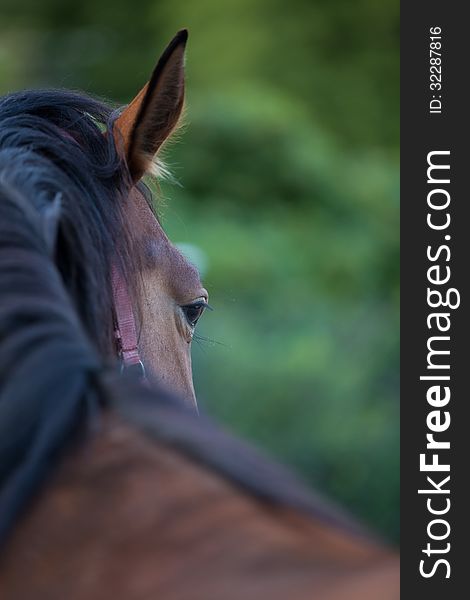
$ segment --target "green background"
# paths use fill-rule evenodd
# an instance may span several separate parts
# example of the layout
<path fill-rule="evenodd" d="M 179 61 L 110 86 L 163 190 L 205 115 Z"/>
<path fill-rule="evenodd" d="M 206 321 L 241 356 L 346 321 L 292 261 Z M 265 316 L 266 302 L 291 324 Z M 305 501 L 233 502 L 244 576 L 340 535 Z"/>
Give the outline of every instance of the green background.
<path fill-rule="evenodd" d="M 0 0 L 0 93 L 35 86 L 79 88 L 125 104 L 145 81 L 165 44 L 180 27 L 190 28 L 187 62 L 187 126 L 165 153 L 177 183 L 164 185 L 161 212 L 171 240 L 182 243 L 202 268 L 214 311 L 203 316 L 193 352 L 196 388 L 202 409 L 296 468 L 313 485 L 333 497 L 391 540 L 398 540 L 399 463 L 398 434 L 398 185 L 398 2 L 368 0 L 173 0 L 84 0 L 74 3 L 63 0 Z"/>

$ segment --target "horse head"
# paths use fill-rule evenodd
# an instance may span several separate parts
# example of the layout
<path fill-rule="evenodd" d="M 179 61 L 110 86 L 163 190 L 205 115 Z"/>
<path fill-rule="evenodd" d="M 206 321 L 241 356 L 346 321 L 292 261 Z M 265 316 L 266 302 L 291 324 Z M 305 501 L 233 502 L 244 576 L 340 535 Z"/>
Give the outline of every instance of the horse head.
<path fill-rule="evenodd" d="M 178 125 L 184 103 L 184 53 L 188 32 L 181 30 L 172 40 L 160 58 L 149 81 L 130 104 L 121 111 L 116 111 L 100 101 L 78 93 L 61 90 L 35 90 L 16 93 L 0 98 L 0 158 L 9 167 L 1 172 L 2 180 L 27 196 L 43 218 L 53 256 L 84 325 L 100 354 L 112 361 L 121 349 L 116 341 L 116 291 L 113 285 L 113 273 L 117 273 L 128 310 L 126 317 L 135 339 L 134 355 L 144 364 L 148 377 L 156 380 L 195 407 L 196 402 L 192 378 L 190 347 L 196 323 L 207 305 L 208 295 L 201 283 L 198 271 L 169 240 L 156 213 L 149 189 L 143 181 L 144 175 L 161 173 L 160 150 Z"/>

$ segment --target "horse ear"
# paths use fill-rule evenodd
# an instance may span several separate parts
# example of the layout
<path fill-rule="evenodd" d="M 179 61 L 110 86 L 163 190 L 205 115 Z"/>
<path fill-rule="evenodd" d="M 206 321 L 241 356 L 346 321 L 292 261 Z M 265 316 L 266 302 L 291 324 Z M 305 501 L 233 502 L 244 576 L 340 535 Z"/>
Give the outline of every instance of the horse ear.
<path fill-rule="evenodd" d="M 157 64 L 149 81 L 119 116 L 114 123 L 113 133 L 116 145 L 124 150 L 130 173 L 134 182 L 138 181 L 152 166 L 155 155 L 177 125 L 182 111 L 184 99 L 184 53 L 188 35 L 187 30 L 181 30 L 175 36 L 164 51 Z"/>

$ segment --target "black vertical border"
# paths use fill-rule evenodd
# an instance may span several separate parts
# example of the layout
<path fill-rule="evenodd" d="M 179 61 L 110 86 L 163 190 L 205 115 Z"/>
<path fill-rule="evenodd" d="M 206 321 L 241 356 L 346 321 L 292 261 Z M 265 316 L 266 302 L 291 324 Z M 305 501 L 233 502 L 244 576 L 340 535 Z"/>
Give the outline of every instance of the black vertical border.
<path fill-rule="evenodd" d="M 470 244 L 470 94 L 469 76 L 470 72 L 470 20 L 465 16 L 466 3 L 427 1 L 401 3 L 401 258 L 402 280 L 401 305 L 401 554 L 402 599 L 459 599 L 470 596 L 470 420 L 469 416 L 470 342 L 469 314 Z M 429 310 L 426 301 L 427 245 L 443 243 L 444 233 L 432 232 L 426 225 L 428 185 L 426 181 L 427 155 L 431 150 L 451 150 L 450 161 L 451 225 L 448 232 L 451 236 L 451 286 L 460 289 L 461 305 L 457 310 L 450 310 L 452 320 L 450 348 L 451 376 L 451 427 L 442 437 L 451 441 L 451 450 L 447 451 L 451 464 L 451 509 L 446 517 L 451 525 L 449 561 L 451 565 L 451 579 L 444 578 L 445 569 L 439 568 L 434 577 L 425 580 L 419 573 L 419 561 L 426 556 L 421 552 L 428 541 L 426 526 L 432 518 L 426 508 L 426 497 L 418 495 L 417 490 L 426 483 L 426 476 L 419 471 L 419 454 L 425 451 L 426 437 L 426 415 L 431 408 L 426 401 L 427 384 L 418 379 L 425 372 L 427 351 L 426 343 L 430 333 L 425 322 Z M 429 84 L 429 29 L 437 26 L 442 28 L 442 115 L 431 115 L 428 108 L 431 95 Z"/>

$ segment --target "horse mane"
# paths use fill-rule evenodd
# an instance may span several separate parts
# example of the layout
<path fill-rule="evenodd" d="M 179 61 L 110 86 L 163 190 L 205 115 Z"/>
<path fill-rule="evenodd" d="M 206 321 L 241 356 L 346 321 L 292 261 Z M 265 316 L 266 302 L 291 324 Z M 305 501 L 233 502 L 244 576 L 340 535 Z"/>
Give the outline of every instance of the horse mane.
<path fill-rule="evenodd" d="M 40 208 L 44 203 L 53 206 L 50 189 L 37 185 L 48 158 L 39 157 L 30 150 L 9 149 L 0 151 L 0 457 L 0 542 L 5 540 L 21 512 L 73 442 L 78 443 L 90 429 L 98 426 L 103 406 L 116 410 L 131 424 L 228 480 L 241 490 L 274 507 L 292 508 L 360 535 L 363 531 L 337 511 L 315 496 L 285 470 L 272 464 L 249 447 L 203 418 L 197 417 L 184 408 L 181 403 L 158 390 L 146 389 L 131 380 L 119 379 L 115 370 L 108 367 L 91 342 L 65 284 L 62 272 L 55 263 L 48 240 L 48 212 Z M 63 180 L 54 170 L 59 188 Z"/>
<path fill-rule="evenodd" d="M 4 185 L 8 184 L 18 190 L 42 213 L 49 213 L 49 220 L 56 236 L 54 258 L 71 297 L 89 335 L 102 355 L 110 357 L 114 355 L 110 262 L 117 262 L 122 270 L 137 306 L 136 281 L 141 253 L 136 248 L 126 217 L 126 208 L 131 184 L 126 165 L 117 153 L 112 135 L 104 135 L 104 131 L 110 131 L 116 113 L 102 101 L 75 92 L 62 90 L 35 90 L 16 93 L 0 98 L 0 178 Z M 57 223 L 53 225 L 55 212 Z"/>
<path fill-rule="evenodd" d="M 97 408 L 98 396 L 89 380 L 100 364 L 96 353 L 84 332 L 58 270 L 52 260 L 44 231 L 44 214 L 37 211 L 21 193 L 11 187 L 11 177 L 6 185 L 3 174 L 0 179 L 0 457 L 0 537 L 4 535 L 14 521 L 19 511 L 46 475 L 56 456 L 68 439 L 78 432 L 85 416 Z M 0 173 L 4 173 L 6 153 L 0 151 Z M 31 158 L 28 151 L 23 158 Z"/>

